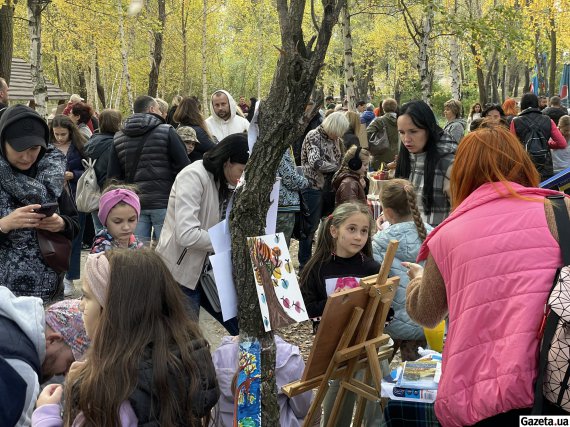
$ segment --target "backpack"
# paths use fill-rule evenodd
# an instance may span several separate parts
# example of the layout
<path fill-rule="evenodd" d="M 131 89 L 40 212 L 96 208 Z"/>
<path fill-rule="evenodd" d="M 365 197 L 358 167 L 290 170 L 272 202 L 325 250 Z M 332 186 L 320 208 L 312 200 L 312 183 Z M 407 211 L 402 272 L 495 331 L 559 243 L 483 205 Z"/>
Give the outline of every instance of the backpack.
<path fill-rule="evenodd" d="M 85 171 L 79 179 L 77 184 L 76 197 L 76 205 L 79 212 L 89 213 L 99 209 L 99 200 L 101 196 L 101 191 L 98 185 L 97 178 L 94 167 L 96 160 L 90 158 L 87 160 L 82 158 L 82 162 L 85 167 Z"/>
<path fill-rule="evenodd" d="M 370 137 L 369 141 L 369 145 L 371 149 L 376 155 L 380 155 L 386 152 L 390 149 L 390 145 L 386 128 L 386 126 L 381 117 L 374 119 L 379 121 L 382 125 L 378 131 L 373 133 Z"/>
<path fill-rule="evenodd" d="M 570 221 L 564 200 L 564 195 L 547 197 L 552 202 L 563 260 L 563 266 L 557 270 L 551 291 L 545 305 L 544 315 L 539 334 L 543 336 L 539 356 L 538 376 L 535 385 L 535 397 L 532 414 L 539 415 L 543 413 L 543 402 L 544 398 L 556 407 L 560 408 L 565 411 L 570 412 L 570 391 L 569 387 L 570 373 L 570 361 L 568 357 L 570 350 L 570 306 L 568 302 L 570 298 Z"/>
<path fill-rule="evenodd" d="M 526 132 L 522 132 L 525 140 L 521 139 L 523 145 L 541 176 L 541 179 L 547 178 L 553 175 L 553 171 L 552 156 L 548 144 L 549 137 L 545 136 L 540 124 L 535 117 L 534 120 L 531 115 L 527 115 L 524 121 L 520 118 L 515 118 L 515 131 L 516 129 L 516 124 L 522 125 L 526 128 Z M 545 116 L 537 116 L 541 118 Z"/>

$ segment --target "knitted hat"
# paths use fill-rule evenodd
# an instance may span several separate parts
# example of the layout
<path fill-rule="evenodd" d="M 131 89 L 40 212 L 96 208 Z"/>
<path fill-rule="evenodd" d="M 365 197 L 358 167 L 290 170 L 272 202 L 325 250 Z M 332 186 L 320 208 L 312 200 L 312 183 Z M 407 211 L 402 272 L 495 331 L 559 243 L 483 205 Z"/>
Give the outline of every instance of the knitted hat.
<path fill-rule="evenodd" d="M 100 253 L 88 255 L 85 267 L 86 276 L 90 290 L 101 307 L 106 307 L 107 294 L 109 285 L 110 273 L 110 267 L 109 262 L 104 252 L 100 252 Z"/>
<path fill-rule="evenodd" d="M 183 142 L 190 142 L 199 143 L 198 139 L 197 138 L 195 130 L 192 127 L 188 126 L 179 126 L 176 130 L 177 133 L 180 137 Z"/>
<path fill-rule="evenodd" d="M 140 210 L 141 210 L 139 197 L 133 191 L 121 188 L 108 191 L 102 195 L 99 201 L 99 208 L 98 217 L 104 227 L 107 225 L 107 219 L 110 212 L 118 203 L 122 202 L 132 206 L 137 215 L 137 220 L 140 216 Z"/>
<path fill-rule="evenodd" d="M 89 339 L 86 334 L 82 318 L 82 314 L 79 309 L 80 299 L 68 299 L 53 304 L 46 309 L 45 316 L 46 324 L 56 332 L 62 335 L 64 341 L 71 349 L 75 359 L 80 361 L 89 345 Z"/>

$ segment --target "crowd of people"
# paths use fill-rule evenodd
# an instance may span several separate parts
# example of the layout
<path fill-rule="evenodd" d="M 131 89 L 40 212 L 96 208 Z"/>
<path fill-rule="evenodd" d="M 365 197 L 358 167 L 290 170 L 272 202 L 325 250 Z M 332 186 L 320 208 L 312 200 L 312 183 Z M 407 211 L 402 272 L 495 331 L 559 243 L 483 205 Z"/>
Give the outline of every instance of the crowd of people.
<path fill-rule="evenodd" d="M 211 116 L 205 118 L 198 98 L 177 96 L 170 103 L 146 95 L 136 98 L 131 115 L 125 118 L 116 110 L 106 109 L 97 114 L 78 94 L 46 123 L 33 109 L 22 105 L 7 106 L 7 82 L 0 81 L 0 294 L 0 407 L 9 425 L 30 426 L 233 425 L 239 327 L 237 317 L 225 321 L 212 303 L 204 281 L 213 247 L 208 229 L 229 217 L 233 194 L 251 155 L 247 132 L 260 103 L 219 90 L 210 97 Z M 276 174 L 281 178 L 276 231 L 298 240 L 299 282 L 307 312 L 317 333 L 329 294 L 356 287 L 360 278 L 378 273 L 391 240 L 400 241 L 389 275 L 400 277 L 386 331 L 402 361 L 416 361 L 427 344 L 424 330 L 448 319 L 442 376 L 434 411 L 443 426 L 505 423 L 531 411 L 543 308 L 556 271 L 561 265 L 560 239 L 548 197 L 562 193 L 537 188 L 540 182 L 570 167 L 570 117 L 557 96 L 542 111 L 536 94 L 524 94 L 519 103 L 509 98 L 501 105 L 475 103 L 465 120 L 461 101 L 449 100 L 442 106 L 445 125 L 441 127 L 432 108 L 422 100 L 400 104 L 387 97 L 377 109 L 361 100 L 354 111 L 328 97 L 320 111 L 311 100 L 305 111 L 307 127 L 302 137 L 284 152 Z M 275 335 L 277 387 L 300 378 L 305 365 L 297 347 Z M 311 404 L 311 391 L 291 399 L 278 391 L 281 425 L 300 426 Z M 199 325 L 200 307 L 206 309 L 229 333 L 213 355 Z M 78 212 L 75 202 L 89 168 L 93 169 L 100 192 L 98 210 Z M 373 170 L 389 170 L 378 198 L 383 212 L 377 219 L 368 204 Z M 93 222 L 95 234 L 81 278 L 81 249 L 86 221 Z M 350 426 L 354 401 L 346 399 L 338 426 Z M 326 424 L 336 395 L 334 382 L 324 403 L 323 419 Z M 559 406 L 547 404 L 544 410 L 560 414 Z M 82 300 L 63 297 L 76 296 L 80 277 Z M 519 263 L 522 255 L 533 262 Z"/>

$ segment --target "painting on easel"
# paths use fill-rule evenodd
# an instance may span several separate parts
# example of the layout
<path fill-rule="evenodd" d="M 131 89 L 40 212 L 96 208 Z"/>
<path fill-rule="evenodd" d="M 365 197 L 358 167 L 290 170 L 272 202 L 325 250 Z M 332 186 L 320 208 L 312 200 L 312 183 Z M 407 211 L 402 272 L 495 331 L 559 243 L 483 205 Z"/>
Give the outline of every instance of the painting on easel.
<path fill-rule="evenodd" d="M 308 320 L 305 306 L 283 233 L 248 238 L 247 242 L 255 276 L 255 280 L 265 331 L 280 328 L 295 323 Z"/>

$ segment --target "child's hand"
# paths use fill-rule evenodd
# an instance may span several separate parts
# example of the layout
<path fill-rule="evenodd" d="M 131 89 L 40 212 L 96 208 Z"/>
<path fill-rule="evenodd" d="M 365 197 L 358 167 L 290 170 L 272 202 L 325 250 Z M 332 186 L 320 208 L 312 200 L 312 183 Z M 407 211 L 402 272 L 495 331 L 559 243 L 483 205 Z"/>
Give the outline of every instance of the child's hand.
<path fill-rule="evenodd" d="M 46 386 L 40 394 L 37 400 L 36 405 L 36 409 L 44 405 L 51 404 L 59 404 L 61 401 L 63 391 L 63 387 L 59 384 L 53 384 Z"/>
<path fill-rule="evenodd" d="M 419 277 L 421 278 L 423 274 L 423 267 L 420 265 L 415 263 L 407 262 L 402 262 L 401 265 L 409 270 L 408 271 L 407 273 L 409 278 L 412 279 Z"/>

